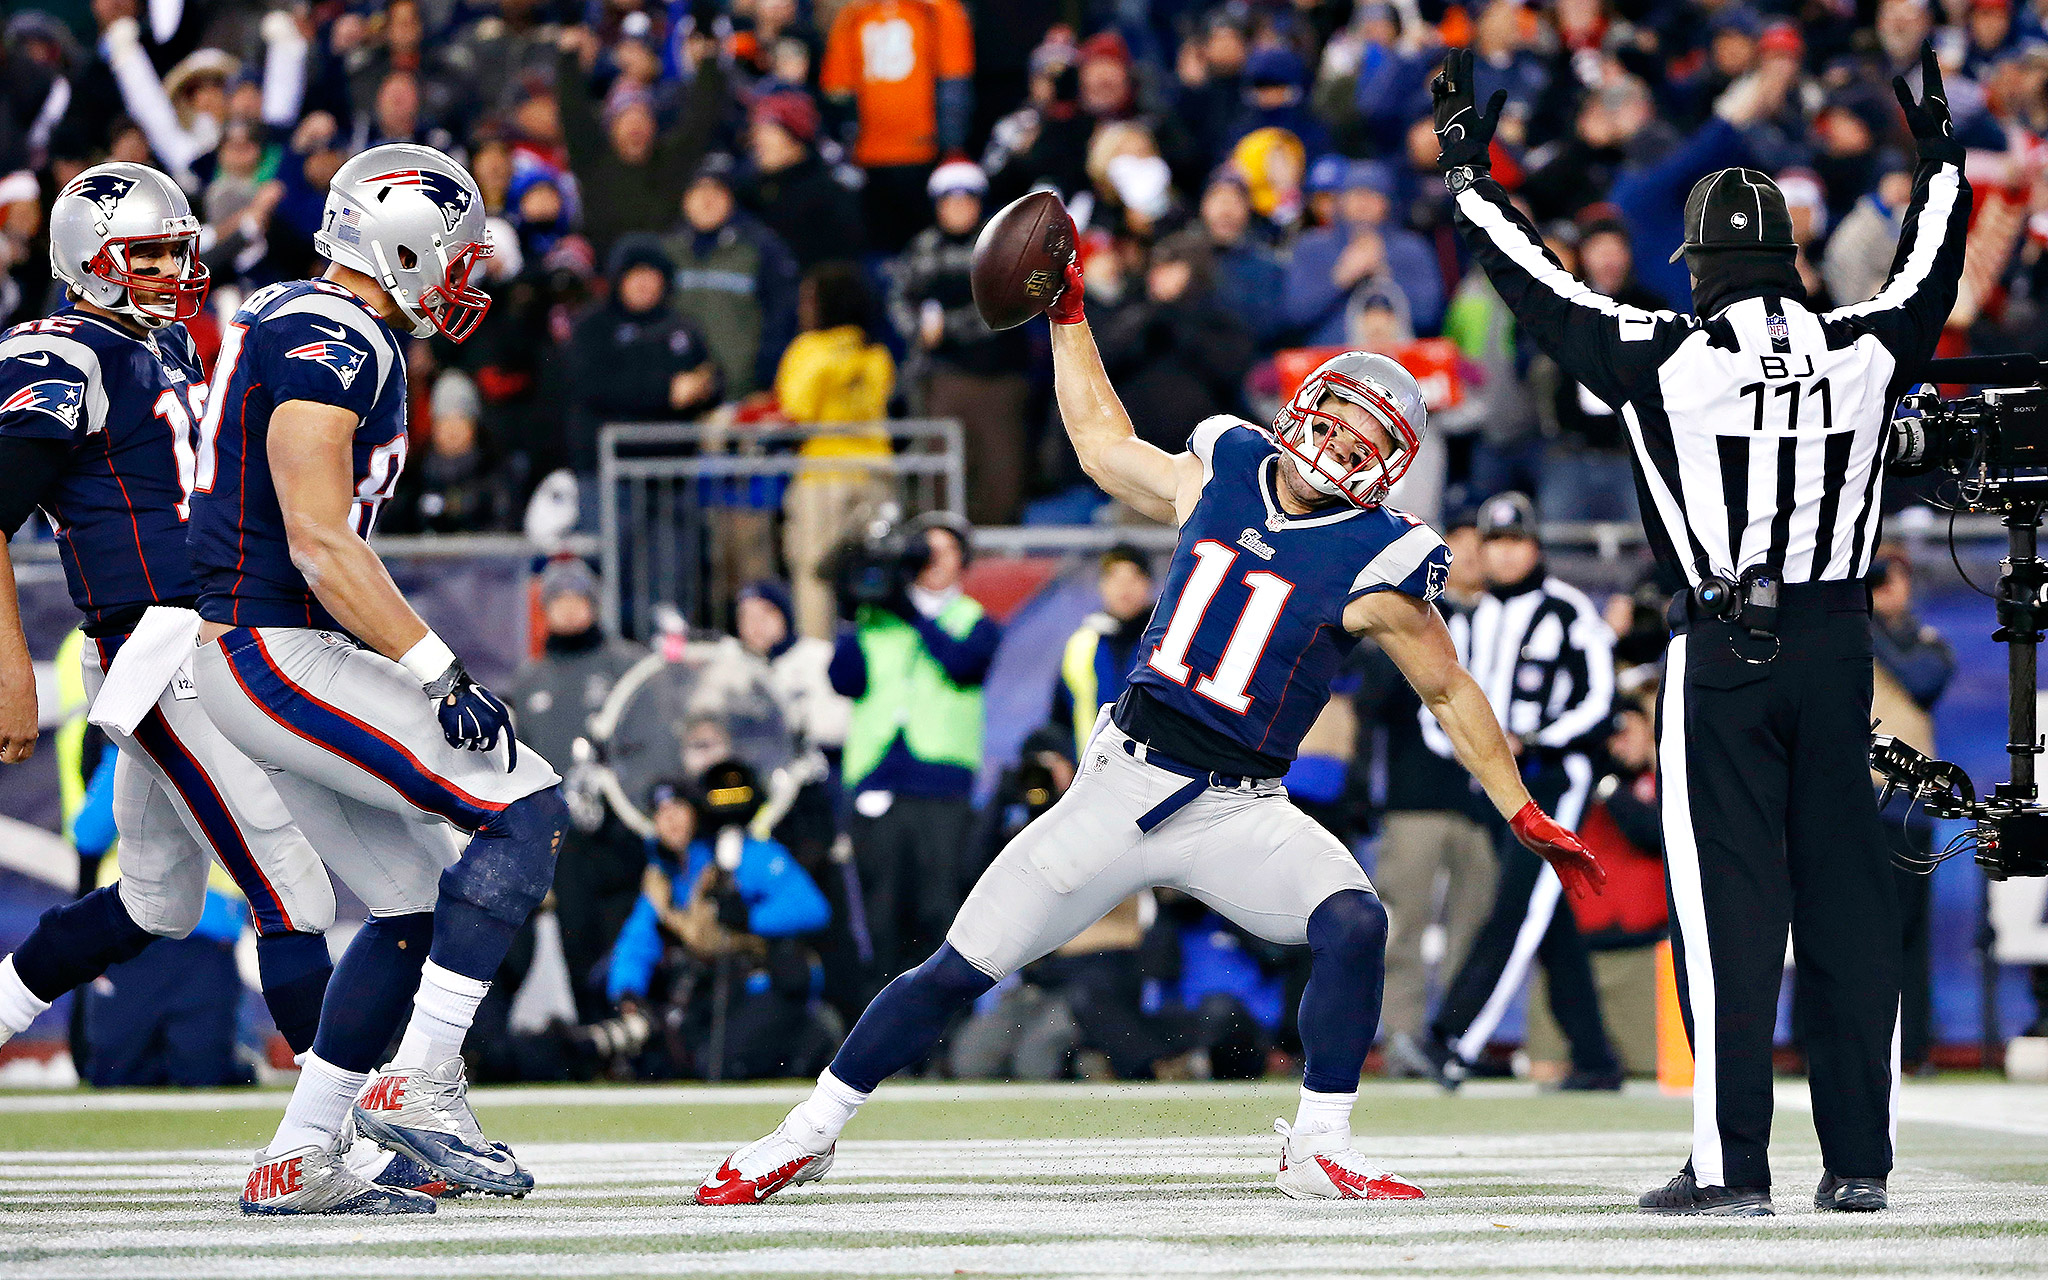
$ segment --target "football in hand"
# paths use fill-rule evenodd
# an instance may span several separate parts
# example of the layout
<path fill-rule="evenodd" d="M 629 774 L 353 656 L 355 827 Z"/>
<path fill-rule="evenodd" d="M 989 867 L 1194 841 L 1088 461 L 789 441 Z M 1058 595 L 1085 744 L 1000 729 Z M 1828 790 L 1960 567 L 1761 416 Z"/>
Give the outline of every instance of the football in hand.
<path fill-rule="evenodd" d="M 1065 268 L 1074 251 L 1072 224 L 1058 196 L 1050 191 L 1033 191 L 997 212 L 981 231 L 973 252 L 971 267 L 972 294 L 980 315 L 991 329 L 1002 330 L 1020 325 L 1045 311 L 1063 288 Z"/>

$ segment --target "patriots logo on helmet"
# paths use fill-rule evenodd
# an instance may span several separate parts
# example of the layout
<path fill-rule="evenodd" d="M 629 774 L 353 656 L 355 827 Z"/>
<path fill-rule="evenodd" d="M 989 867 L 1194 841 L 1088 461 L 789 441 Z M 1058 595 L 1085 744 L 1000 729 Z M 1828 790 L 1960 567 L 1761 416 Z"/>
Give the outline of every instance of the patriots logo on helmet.
<path fill-rule="evenodd" d="M 62 379 L 45 379 L 24 386 L 0 402 L 0 415 L 26 411 L 43 413 L 62 422 L 67 429 L 74 430 L 78 427 L 83 406 L 84 388 L 82 384 Z"/>
<path fill-rule="evenodd" d="M 94 203 L 103 217 L 110 217 L 115 211 L 119 201 L 135 187 L 135 181 L 112 173 L 89 173 L 76 179 L 61 194 L 85 199 Z"/>
<path fill-rule="evenodd" d="M 344 389 L 349 388 L 367 360 L 367 353 L 346 343 L 328 340 L 306 343 L 285 353 L 287 358 L 308 360 L 329 368 L 336 375 Z"/>
<path fill-rule="evenodd" d="M 450 175 L 428 170 L 399 170 L 365 179 L 368 184 L 413 187 L 420 188 L 439 208 L 448 232 L 453 232 L 472 207 L 472 196 L 462 183 Z"/>

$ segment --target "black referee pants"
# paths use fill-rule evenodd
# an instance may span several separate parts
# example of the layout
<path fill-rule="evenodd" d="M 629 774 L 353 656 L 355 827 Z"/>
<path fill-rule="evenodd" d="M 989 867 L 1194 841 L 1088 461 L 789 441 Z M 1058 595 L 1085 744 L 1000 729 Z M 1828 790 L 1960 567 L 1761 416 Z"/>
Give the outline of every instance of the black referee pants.
<path fill-rule="evenodd" d="M 1495 823 L 1499 874 L 1492 913 L 1477 935 L 1430 1025 L 1431 1034 L 1469 1063 L 1478 1059 L 1538 958 L 1543 962 L 1552 1011 L 1570 1043 L 1573 1067 L 1590 1072 L 1612 1072 L 1620 1067 L 1605 1031 L 1589 952 L 1556 876 L 1502 824 Z M 1543 760 L 1525 771 L 1525 780 L 1534 801 L 1569 829 L 1581 825 L 1595 773 L 1586 755 L 1575 753 Z"/>
<path fill-rule="evenodd" d="M 1814 1119 L 1826 1166 L 1838 1176 L 1886 1176 L 1892 1165 L 1901 953 L 1896 891 L 1881 834 L 1867 760 L 1873 652 L 1861 583 L 1784 587 L 1776 656 L 1766 663 L 1773 644 L 1716 619 L 1681 619 L 1668 656 L 1660 713 L 1660 789 L 1679 992 L 1695 1057 L 1693 1171 L 1701 1185 L 1767 1189 L 1771 1183 L 1767 1152 L 1773 1106 L 1772 1048 L 1788 926 L 1795 958 L 1797 998 L 1808 1019 L 1807 1051 Z"/>

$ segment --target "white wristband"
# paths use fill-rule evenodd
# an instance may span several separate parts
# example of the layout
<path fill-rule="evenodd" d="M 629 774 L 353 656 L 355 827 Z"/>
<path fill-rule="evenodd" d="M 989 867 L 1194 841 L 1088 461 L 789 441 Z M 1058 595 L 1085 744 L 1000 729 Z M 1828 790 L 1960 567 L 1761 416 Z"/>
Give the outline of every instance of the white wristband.
<path fill-rule="evenodd" d="M 439 678 L 456 659 L 451 649 L 431 630 L 400 658 L 399 662 L 425 686 Z"/>

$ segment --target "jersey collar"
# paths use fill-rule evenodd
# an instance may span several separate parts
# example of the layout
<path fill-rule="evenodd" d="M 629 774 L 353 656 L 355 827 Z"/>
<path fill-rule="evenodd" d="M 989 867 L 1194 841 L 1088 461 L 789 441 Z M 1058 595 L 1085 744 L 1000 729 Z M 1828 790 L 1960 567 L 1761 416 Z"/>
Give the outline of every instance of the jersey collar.
<path fill-rule="evenodd" d="M 140 335 L 109 319 L 75 306 L 65 308 L 68 314 L 79 319 L 91 322 L 122 338 L 140 345 L 151 346 L 146 335 Z"/>
<path fill-rule="evenodd" d="M 1267 513 L 1265 523 L 1268 530 L 1277 532 L 1285 528 L 1311 528 L 1337 523 L 1361 514 L 1366 509 L 1346 504 L 1332 511 L 1317 514 L 1297 516 L 1286 512 L 1279 504 L 1276 493 L 1277 478 L 1275 470 L 1280 461 L 1279 453 L 1269 455 L 1258 468 L 1257 485 Z"/>

